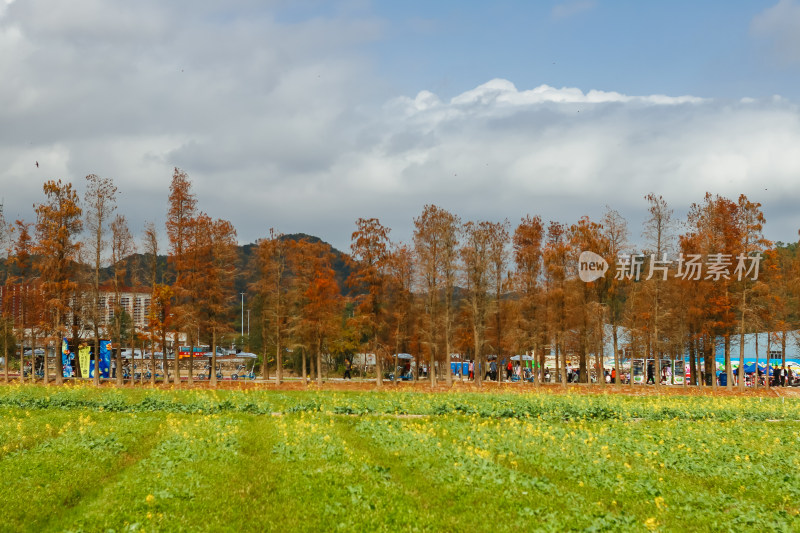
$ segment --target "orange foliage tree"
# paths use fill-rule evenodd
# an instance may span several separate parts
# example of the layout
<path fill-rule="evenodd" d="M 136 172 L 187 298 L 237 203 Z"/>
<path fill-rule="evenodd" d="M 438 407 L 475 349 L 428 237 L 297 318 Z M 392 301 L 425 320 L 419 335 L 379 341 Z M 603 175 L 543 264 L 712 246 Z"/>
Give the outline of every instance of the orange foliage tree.
<path fill-rule="evenodd" d="M 46 200 L 34 206 L 37 217 L 36 228 L 37 241 L 33 252 L 40 256 L 38 267 L 42 281 L 42 287 L 48 307 L 51 311 L 50 331 L 56 347 L 56 384 L 63 383 L 63 366 L 59 348 L 68 310 L 68 298 L 78 286 L 74 279 L 81 244 L 77 239 L 83 227 L 78 196 L 71 183 L 49 180 L 42 185 Z M 45 381 L 49 380 L 48 373 L 47 356 L 45 353 Z"/>
<path fill-rule="evenodd" d="M 380 341 L 386 325 L 385 316 L 386 312 L 385 303 L 386 270 L 389 258 L 389 229 L 381 224 L 377 218 L 364 219 L 360 217 L 356 222 L 356 230 L 352 234 L 351 252 L 354 260 L 354 268 L 348 280 L 349 285 L 358 291 L 357 302 L 357 312 L 365 344 L 371 348 L 375 356 L 376 366 L 376 383 L 378 387 L 382 386 L 382 356 L 379 352 L 382 348 Z"/>

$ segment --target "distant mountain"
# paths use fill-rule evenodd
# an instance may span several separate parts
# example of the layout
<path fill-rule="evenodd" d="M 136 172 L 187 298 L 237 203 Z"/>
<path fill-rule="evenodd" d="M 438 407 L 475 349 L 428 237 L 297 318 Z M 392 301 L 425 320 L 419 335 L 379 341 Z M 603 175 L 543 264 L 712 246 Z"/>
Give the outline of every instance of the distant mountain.
<path fill-rule="evenodd" d="M 251 243 L 244 245 L 238 246 L 236 268 L 237 272 L 234 281 L 234 288 L 237 293 L 247 292 L 247 288 L 256 281 L 258 274 L 258 269 L 255 263 L 256 257 L 257 243 Z M 131 287 L 150 286 L 150 254 L 134 254 L 123 260 L 126 270 L 125 285 Z M 346 283 L 351 270 L 348 263 L 346 254 L 332 247 L 331 248 L 334 258 L 332 265 L 343 294 L 350 293 Z M 174 274 L 167 267 L 167 255 L 159 255 L 157 259 L 157 283 L 174 283 Z M 298 241 L 304 239 L 312 243 L 323 242 L 320 238 L 302 233 L 282 235 L 281 239 L 287 241 Z M 101 283 L 112 282 L 114 271 L 113 267 L 109 266 L 101 269 L 100 275 Z"/>
<path fill-rule="evenodd" d="M 239 247 L 239 260 L 237 266 L 238 274 L 235 281 L 235 287 L 237 292 L 246 292 L 246 288 L 256 281 L 258 274 L 257 268 L 255 264 L 255 255 L 257 244 L 252 243 Z M 350 290 L 347 286 L 346 281 L 350 274 L 351 270 L 348 263 L 348 255 L 331 246 L 331 250 L 334 256 L 332 267 L 336 275 L 337 282 L 341 288 L 342 294 L 349 294 Z M 281 235 L 281 240 L 286 241 L 295 241 L 306 240 L 311 243 L 324 242 L 322 243 L 329 244 L 318 237 L 301 233 Z"/>
<path fill-rule="evenodd" d="M 130 288 L 140 288 L 151 287 L 151 255 L 137 253 L 129 256 L 122 261 L 126 274 L 124 278 L 123 285 Z M 237 293 L 247 292 L 247 288 L 257 279 L 258 269 L 255 263 L 256 243 L 238 246 L 237 270 L 234 281 L 234 288 Z M 332 247 L 331 248 L 334 257 L 332 265 L 343 294 L 349 294 L 350 290 L 346 283 L 351 271 L 348 261 L 348 255 Z M 157 255 L 156 277 L 157 283 L 173 284 L 175 280 L 174 275 L 168 267 L 167 255 Z M 312 243 L 323 242 L 320 238 L 302 233 L 282 235 L 282 240 L 292 241 L 307 240 Z M 100 283 L 107 286 L 113 281 L 114 269 L 112 265 L 100 269 Z M 86 280 L 93 279 L 93 268 L 87 265 L 79 266 L 79 276 Z M 0 259 L 0 282 L 4 279 L 7 268 L 7 263 L 6 259 Z M 35 270 L 37 258 L 32 256 L 32 262 Z"/>

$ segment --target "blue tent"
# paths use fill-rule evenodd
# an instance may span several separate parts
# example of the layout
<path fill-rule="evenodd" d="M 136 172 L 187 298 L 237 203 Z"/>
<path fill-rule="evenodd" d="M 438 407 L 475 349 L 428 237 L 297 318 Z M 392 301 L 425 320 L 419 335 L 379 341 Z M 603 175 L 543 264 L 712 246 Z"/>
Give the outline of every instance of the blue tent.
<path fill-rule="evenodd" d="M 755 361 L 751 363 L 745 363 L 744 368 L 745 373 L 751 373 L 749 374 L 755 373 L 755 367 L 756 369 Z M 762 373 L 763 371 L 764 373 L 766 366 L 764 363 L 759 363 L 758 367 Z M 769 375 L 771 376 L 773 375 L 773 371 L 772 367 L 769 367 Z"/>

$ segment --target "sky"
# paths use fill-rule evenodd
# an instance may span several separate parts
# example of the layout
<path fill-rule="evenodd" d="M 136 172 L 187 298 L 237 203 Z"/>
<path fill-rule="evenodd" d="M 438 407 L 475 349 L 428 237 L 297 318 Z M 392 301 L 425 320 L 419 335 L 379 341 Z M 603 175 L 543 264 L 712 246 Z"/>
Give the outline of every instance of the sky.
<path fill-rule="evenodd" d="M 169 184 L 175 166 L 187 171 L 202 212 L 232 221 L 243 245 L 268 235 L 269 227 L 284 233 L 309 233 L 347 251 L 357 218 L 379 218 L 395 241 L 411 241 L 414 220 L 426 204 L 435 204 L 469 220 L 509 220 L 513 227 L 526 214 L 571 224 L 584 215 L 599 221 L 608 207 L 627 218 L 633 242 L 640 241 L 648 192 L 663 196 L 679 220 L 709 192 L 736 200 L 741 193 L 763 205 L 768 239 L 796 242 L 800 223 L 800 19 L 800 0 L 639 2 L 631 0 L 503 1 L 234 0 L 118 1 L 0 0 L 0 190 L 6 219 L 34 222 L 33 204 L 43 201 L 42 184 L 49 179 L 70 180 L 83 195 L 87 173 L 112 178 L 119 189 L 118 212 L 126 216 L 134 236 L 141 236 L 146 221 L 156 222 L 163 243 Z"/>

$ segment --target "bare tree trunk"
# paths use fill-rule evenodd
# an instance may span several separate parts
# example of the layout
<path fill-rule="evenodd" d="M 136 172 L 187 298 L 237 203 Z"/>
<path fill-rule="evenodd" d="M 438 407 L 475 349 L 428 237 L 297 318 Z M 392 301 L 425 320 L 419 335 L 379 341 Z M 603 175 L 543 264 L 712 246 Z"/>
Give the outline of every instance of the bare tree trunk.
<path fill-rule="evenodd" d="M 56 372 L 55 380 L 55 384 L 59 386 L 63 384 L 63 357 L 62 350 L 63 334 L 60 329 L 61 325 L 59 320 L 57 331 L 58 335 L 55 346 L 54 354 L 56 355 L 55 362 L 55 374 Z"/>
<path fill-rule="evenodd" d="M 621 383 L 620 362 L 618 344 L 618 332 L 616 322 L 612 326 L 612 334 L 614 355 L 615 375 L 615 385 L 619 386 Z"/>
<path fill-rule="evenodd" d="M 142 367 L 142 372 L 140 372 L 140 385 L 144 385 L 145 375 L 145 371 L 144 373 L 145 365 L 145 341 L 143 337 L 140 346 L 140 355 Z"/>
<path fill-rule="evenodd" d="M 162 328 L 161 333 L 162 362 L 163 382 L 165 385 L 169 384 L 169 376 L 168 351 L 166 341 L 166 330 Z"/>
<path fill-rule="evenodd" d="M 715 350 L 707 335 L 706 334 L 704 342 L 704 351 L 705 359 L 704 363 L 705 373 L 710 374 L 712 386 L 712 391 L 716 392 L 717 387 L 716 370 L 716 365 Z"/>
<path fill-rule="evenodd" d="M 553 376 L 557 383 L 561 378 L 561 369 L 560 365 L 559 354 L 560 350 L 558 342 L 558 337 L 556 334 L 555 338 L 554 363 L 554 367 L 555 365 Z"/>
<path fill-rule="evenodd" d="M 382 368 L 381 359 L 378 352 L 378 348 L 377 335 L 374 335 L 373 342 L 376 367 L 376 387 L 381 388 L 383 384 Z"/>
<path fill-rule="evenodd" d="M 152 370 L 151 373 L 150 382 L 151 386 L 155 386 L 156 378 L 156 368 L 155 347 L 155 343 L 151 334 L 150 338 L 151 362 L 151 366 Z M 118 373 L 120 370 L 118 368 Z"/>
<path fill-rule="evenodd" d="M 758 390 L 759 372 L 759 364 L 758 341 L 758 333 L 755 333 L 755 359 L 754 378 L 754 382 L 753 386 L 754 390 Z"/>
<path fill-rule="evenodd" d="M 432 389 L 436 387 L 436 378 L 437 380 L 436 373 L 435 364 L 436 356 L 435 358 L 436 352 L 436 346 L 435 341 L 431 346 L 430 358 L 429 367 L 429 373 L 430 385 Z"/>
<path fill-rule="evenodd" d="M 180 386 L 180 336 L 178 330 L 174 334 L 174 367 L 173 371 L 174 371 L 173 381 L 176 386 Z"/>
<path fill-rule="evenodd" d="M 781 332 L 781 373 L 785 367 L 786 363 L 786 346 L 787 334 L 785 330 Z"/>
<path fill-rule="evenodd" d="M 4 349 L 4 382 L 8 383 L 9 379 L 8 360 L 8 323 L 6 319 L 4 319 L 4 335 L 3 339 Z"/>
<path fill-rule="evenodd" d="M 449 389 L 452 385 L 453 381 L 452 377 L 451 362 L 450 326 L 450 307 L 449 296 L 447 296 L 445 304 L 445 326 L 444 330 L 445 340 L 445 345 L 446 383 Z"/>
<path fill-rule="evenodd" d="M 743 392 L 744 389 L 745 382 L 744 363 L 744 349 L 745 345 L 744 318 L 744 313 L 743 311 L 741 324 L 740 339 L 739 367 L 737 372 L 739 381 L 738 384 L 738 389 Z M 757 366 L 756 368 L 756 375 L 757 373 Z M 744 300 L 744 294 L 742 299 Z"/>
<path fill-rule="evenodd" d="M 44 342 L 43 369 L 43 373 L 44 383 L 49 386 L 50 381 L 49 368 L 47 339 L 45 337 Z"/>
<path fill-rule="evenodd" d="M 193 337 L 190 343 L 190 352 L 188 368 L 188 386 L 191 387 L 193 386 L 193 376 L 194 354 L 195 341 Z"/>
<path fill-rule="evenodd" d="M 217 387 L 216 364 L 216 351 L 217 345 L 216 328 L 212 326 L 212 346 L 211 367 L 209 371 L 209 380 L 211 387 Z M 265 359 L 265 366 L 266 364 L 266 357 Z"/>
<path fill-rule="evenodd" d="M 99 387 L 99 335 L 95 339 L 94 349 L 93 352 L 92 357 L 94 364 L 94 371 L 92 374 L 91 371 L 94 386 Z"/>
<path fill-rule="evenodd" d="M 118 342 L 115 350 L 116 356 L 115 355 L 116 375 L 116 386 L 123 386 L 122 365 L 122 358 L 121 347 Z"/>
<path fill-rule="evenodd" d="M 31 374 L 30 378 L 32 383 L 34 382 L 35 362 L 34 336 L 33 331 L 33 326 L 30 329 L 30 339 L 29 343 L 31 348 Z M 23 372 L 24 366 L 24 346 L 23 348 L 21 362 L 22 366 L 20 370 L 21 382 L 24 382 Z"/>
<path fill-rule="evenodd" d="M 283 363 L 282 354 L 282 349 L 280 331 L 280 327 L 279 320 L 276 319 L 276 381 L 276 385 L 280 385 L 282 381 L 282 367 Z"/>
<path fill-rule="evenodd" d="M 725 367 L 725 371 L 727 375 L 727 381 L 726 388 L 733 389 L 733 377 L 731 361 L 730 350 L 731 344 L 730 335 L 726 333 L 724 336 L 724 347 Z"/>
<path fill-rule="evenodd" d="M 306 351 L 304 348 L 302 351 L 302 380 L 304 385 L 307 385 L 307 378 L 306 357 Z"/>
<path fill-rule="evenodd" d="M 771 333 L 768 329 L 767 334 L 767 340 L 766 371 L 766 379 L 765 381 L 767 390 L 769 390 L 771 383 L 770 384 L 771 356 Z"/>
<path fill-rule="evenodd" d="M 317 342 L 316 358 L 317 368 L 317 384 L 321 387 L 323 382 L 322 377 L 322 368 L 321 345 L 322 347 L 321 339 L 318 339 Z"/>

